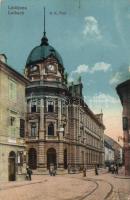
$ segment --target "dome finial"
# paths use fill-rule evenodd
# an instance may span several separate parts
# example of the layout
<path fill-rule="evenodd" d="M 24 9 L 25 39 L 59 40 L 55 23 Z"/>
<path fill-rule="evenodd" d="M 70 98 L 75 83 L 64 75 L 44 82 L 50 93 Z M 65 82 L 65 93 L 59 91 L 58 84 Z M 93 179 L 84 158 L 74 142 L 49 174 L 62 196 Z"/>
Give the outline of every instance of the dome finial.
<path fill-rule="evenodd" d="M 45 6 L 44 9 L 44 36 L 46 36 L 45 25 Z"/>
<path fill-rule="evenodd" d="M 45 6 L 44 8 L 44 29 L 43 36 L 41 40 L 41 45 L 46 45 L 47 47 L 48 43 L 48 38 L 46 36 L 45 23 L 46 22 L 45 19 Z"/>

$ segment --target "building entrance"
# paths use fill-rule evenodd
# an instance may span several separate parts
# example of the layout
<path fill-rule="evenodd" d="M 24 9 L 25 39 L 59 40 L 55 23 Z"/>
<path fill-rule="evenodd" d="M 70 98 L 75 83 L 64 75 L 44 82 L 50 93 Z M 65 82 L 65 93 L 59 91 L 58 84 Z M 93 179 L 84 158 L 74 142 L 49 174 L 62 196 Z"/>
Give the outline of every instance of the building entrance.
<path fill-rule="evenodd" d="M 12 151 L 9 153 L 8 164 L 9 164 L 8 167 L 8 174 L 9 178 L 8 176 L 9 181 L 15 181 L 16 179 L 16 163 L 15 165 L 16 161 L 16 155 L 14 151 Z"/>
<path fill-rule="evenodd" d="M 55 165 L 53 166 L 57 167 L 56 154 L 56 150 L 54 148 L 50 148 L 49 150 L 48 148 L 47 155 L 47 169 L 51 168 L 50 167 L 50 165 Z"/>
<path fill-rule="evenodd" d="M 67 167 L 67 149 L 65 149 L 64 152 L 64 169 L 67 169 L 68 165 Z"/>
<path fill-rule="evenodd" d="M 37 153 L 35 148 L 30 148 L 28 154 L 28 164 L 31 169 L 35 170 L 37 167 Z"/>

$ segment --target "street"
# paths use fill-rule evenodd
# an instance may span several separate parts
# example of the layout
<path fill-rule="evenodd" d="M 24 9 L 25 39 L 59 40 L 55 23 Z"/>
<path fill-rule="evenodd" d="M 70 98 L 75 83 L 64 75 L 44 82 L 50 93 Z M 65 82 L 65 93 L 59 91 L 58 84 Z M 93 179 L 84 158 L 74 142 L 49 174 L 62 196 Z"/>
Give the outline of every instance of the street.
<path fill-rule="evenodd" d="M 130 179 L 115 177 L 112 174 L 104 172 L 99 172 L 99 176 L 95 176 L 94 171 L 90 170 L 92 171 L 87 172 L 87 176 L 83 178 L 82 174 L 69 174 L 53 176 L 46 175 L 40 176 L 42 175 L 33 175 L 32 177 L 32 181 L 9 182 L 1 182 L 0 185 L 0 200 L 44 200 L 97 200 L 101 200 L 105 199 L 112 200 L 129 200 L 130 198 Z"/>

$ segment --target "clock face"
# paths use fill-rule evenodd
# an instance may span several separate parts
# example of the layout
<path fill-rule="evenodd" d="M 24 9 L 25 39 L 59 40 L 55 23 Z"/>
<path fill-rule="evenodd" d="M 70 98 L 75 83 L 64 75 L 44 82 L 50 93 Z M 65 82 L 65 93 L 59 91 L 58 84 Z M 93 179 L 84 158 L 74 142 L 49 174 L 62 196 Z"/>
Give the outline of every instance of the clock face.
<path fill-rule="evenodd" d="M 55 66 L 51 64 L 47 66 L 48 71 L 53 72 L 55 70 Z"/>
<path fill-rule="evenodd" d="M 35 65 L 31 67 L 31 70 L 32 72 L 37 70 L 38 67 Z"/>

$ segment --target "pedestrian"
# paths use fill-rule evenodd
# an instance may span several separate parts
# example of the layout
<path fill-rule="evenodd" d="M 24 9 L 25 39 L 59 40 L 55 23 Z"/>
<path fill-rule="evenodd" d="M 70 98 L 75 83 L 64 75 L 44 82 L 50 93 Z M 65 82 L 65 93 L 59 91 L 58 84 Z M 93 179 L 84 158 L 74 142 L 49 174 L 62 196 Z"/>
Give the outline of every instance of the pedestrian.
<path fill-rule="evenodd" d="M 53 172 L 53 176 L 57 175 L 56 174 L 56 166 L 54 166 Z"/>
<path fill-rule="evenodd" d="M 111 164 L 111 171 L 113 175 L 115 171 L 115 170 L 114 166 L 115 165 Z"/>
<path fill-rule="evenodd" d="M 115 169 L 115 173 L 118 174 L 118 170 L 119 168 L 117 164 L 116 163 Z"/>
<path fill-rule="evenodd" d="M 31 176 L 32 174 L 32 170 L 27 166 L 26 170 L 27 172 L 27 176 L 28 180 L 32 181 L 30 180 L 32 180 Z"/>
<path fill-rule="evenodd" d="M 69 163 L 67 169 L 68 169 L 68 173 L 69 175 L 70 171 L 71 168 Z"/>
<path fill-rule="evenodd" d="M 95 167 L 95 175 L 98 175 L 98 168 L 96 164 Z"/>
<path fill-rule="evenodd" d="M 83 168 L 83 177 L 86 177 L 86 168 Z"/>
<path fill-rule="evenodd" d="M 50 176 L 53 176 L 54 174 L 54 165 L 52 164 L 50 164 L 49 171 Z"/>

